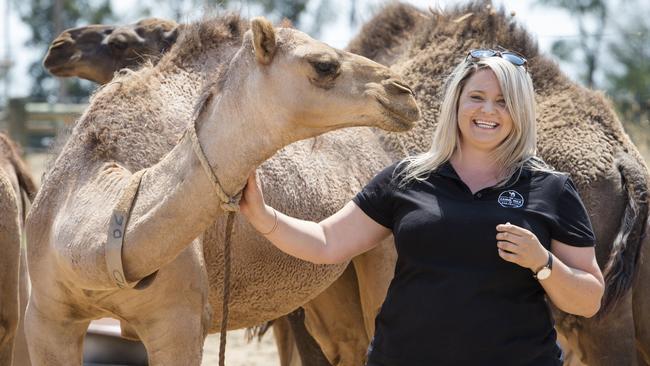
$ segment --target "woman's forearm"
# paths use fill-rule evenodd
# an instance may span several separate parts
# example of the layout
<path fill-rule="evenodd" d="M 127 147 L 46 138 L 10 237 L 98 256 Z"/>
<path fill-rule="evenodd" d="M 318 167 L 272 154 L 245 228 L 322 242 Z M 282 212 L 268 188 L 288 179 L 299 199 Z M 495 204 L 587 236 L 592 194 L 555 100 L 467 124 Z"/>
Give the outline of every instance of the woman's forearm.
<path fill-rule="evenodd" d="M 554 257 L 553 266 L 551 276 L 544 280 L 540 281 L 550 299 L 556 307 L 563 311 L 568 313 L 585 317 L 590 317 L 596 314 L 600 307 L 601 301 L 604 291 L 604 287 L 601 281 L 594 275 L 588 272 L 569 267 L 556 257 Z"/>
<path fill-rule="evenodd" d="M 331 248 L 328 247 L 325 233 L 321 225 L 315 222 L 302 220 L 287 216 L 269 206 L 265 206 L 265 209 L 255 216 L 248 219 L 255 228 L 278 248 L 288 254 L 306 261 L 318 264 L 330 264 L 338 262 L 330 259 Z"/>

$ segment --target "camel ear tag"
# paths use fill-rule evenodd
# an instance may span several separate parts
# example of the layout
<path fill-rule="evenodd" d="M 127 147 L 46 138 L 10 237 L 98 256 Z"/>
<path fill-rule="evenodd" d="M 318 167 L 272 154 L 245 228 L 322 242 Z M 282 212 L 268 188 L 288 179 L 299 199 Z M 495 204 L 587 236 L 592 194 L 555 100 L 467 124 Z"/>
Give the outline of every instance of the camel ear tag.
<path fill-rule="evenodd" d="M 253 44 L 257 60 L 262 64 L 266 65 L 270 64 L 275 53 L 276 45 L 275 32 L 273 26 L 269 21 L 262 17 L 256 17 L 251 20 L 251 28 L 253 35 Z"/>

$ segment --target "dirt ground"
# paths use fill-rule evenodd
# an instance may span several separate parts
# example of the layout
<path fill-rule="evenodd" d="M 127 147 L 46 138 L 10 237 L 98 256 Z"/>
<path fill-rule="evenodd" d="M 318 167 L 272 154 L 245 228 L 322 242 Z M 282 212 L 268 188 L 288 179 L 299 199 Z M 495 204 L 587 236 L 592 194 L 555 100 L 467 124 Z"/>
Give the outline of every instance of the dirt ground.
<path fill-rule="evenodd" d="M 245 330 L 236 330 L 228 333 L 226 348 L 226 365 L 231 366 L 279 366 L 279 359 L 272 331 L 269 331 L 263 338 L 261 342 L 254 340 L 249 343 L 245 338 Z M 204 352 L 202 366 L 214 366 L 218 365 L 219 342 L 219 334 L 208 335 L 204 345 Z M 44 172 L 49 159 L 49 155 L 40 153 L 38 154 L 28 154 L 25 159 L 36 181 L 40 185 L 42 173 Z"/>
<path fill-rule="evenodd" d="M 225 364 L 229 366 L 278 366 L 280 365 L 273 335 L 270 331 L 264 336 L 261 342 L 254 340 L 248 344 L 245 338 L 244 329 L 228 332 L 226 347 L 226 360 Z M 202 366 L 214 366 L 218 365 L 219 339 L 218 333 L 207 337 L 204 346 L 204 350 Z"/>

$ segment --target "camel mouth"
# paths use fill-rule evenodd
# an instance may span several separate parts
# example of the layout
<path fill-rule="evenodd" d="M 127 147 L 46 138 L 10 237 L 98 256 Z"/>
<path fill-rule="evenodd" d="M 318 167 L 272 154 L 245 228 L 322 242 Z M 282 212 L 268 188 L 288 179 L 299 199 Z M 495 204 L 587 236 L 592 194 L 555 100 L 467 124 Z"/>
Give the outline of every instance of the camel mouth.
<path fill-rule="evenodd" d="M 55 70 L 59 70 L 69 68 L 69 64 L 73 55 L 70 52 L 60 48 L 50 48 L 42 64 L 50 71 Z"/>
<path fill-rule="evenodd" d="M 55 75 L 56 76 L 61 76 L 65 77 L 70 76 L 74 76 L 76 75 L 72 74 L 72 70 L 67 63 L 54 65 L 48 65 L 47 60 L 44 63 L 45 68 L 51 73 Z"/>
<path fill-rule="evenodd" d="M 392 126 L 388 126 L 387 130 L 398 132 L 406 131 L 412 128 L 421 117 L 420 111 L 415 102 L 414 98 L 411 97 L 408 103 L 397 105 L 391 104 L 381 98 L 376 98 L 384 110 L 384 114 L 390 122 Z"/>

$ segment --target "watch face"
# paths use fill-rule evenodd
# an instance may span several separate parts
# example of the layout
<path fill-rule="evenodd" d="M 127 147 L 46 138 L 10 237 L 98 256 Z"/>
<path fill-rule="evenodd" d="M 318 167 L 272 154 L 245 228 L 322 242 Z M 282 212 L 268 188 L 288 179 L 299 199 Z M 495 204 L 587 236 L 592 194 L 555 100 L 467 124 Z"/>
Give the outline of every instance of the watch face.
<path fill-rule="evenodd" d="M 551 274 L 551 269 L 547 267 L 543 267 L 537 274 L 537 279 L 542 280 L 547 279 Z"/>

